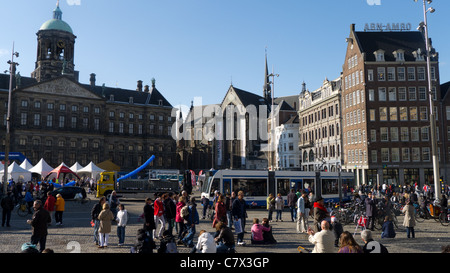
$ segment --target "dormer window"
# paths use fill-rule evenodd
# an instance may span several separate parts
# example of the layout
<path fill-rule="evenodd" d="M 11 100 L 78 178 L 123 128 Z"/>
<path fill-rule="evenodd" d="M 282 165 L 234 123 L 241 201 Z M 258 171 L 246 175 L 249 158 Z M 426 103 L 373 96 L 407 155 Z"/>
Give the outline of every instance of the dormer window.
<path fill-rule="evenodd" d="M 424 54 L 422 54 L 422 52 L 420 48 L 419 48 L 411 54 L 415 55 L 414 56 L 417 62 L 418 61 L 424 61 Z"/>
<path fill-rule="evenodd" d="M 398 50 L 393 52 L 394 57 L 395 57 L 397 62 L 404 62 L 405 60 L 404 54 L 404 50 L 400 49 Z"/>
<path fill-rule="evenodd" d="M 133 104 L 134 98 L 133 97 L 129 97 L 129 103 L 132 104 Z"/>
<path fill-rule="evenodd" d="M 114 101 L 114 95 L 110 95 L 110 96 L 109 100 L 112 101 Z"/>
<path fill-rule="evenodd" d="M 385 57 L 384 55 L 385 51 L 380 49 L 380 50 L 375 51 L 374 54 L 377 62 L 383 62 L 385 61 Z"/>

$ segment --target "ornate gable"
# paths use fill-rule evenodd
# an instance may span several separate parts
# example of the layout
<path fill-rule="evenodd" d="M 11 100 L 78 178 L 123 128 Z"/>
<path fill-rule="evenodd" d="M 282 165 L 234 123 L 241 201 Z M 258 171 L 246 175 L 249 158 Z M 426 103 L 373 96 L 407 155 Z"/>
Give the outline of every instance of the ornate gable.
<path fill-rule="evenodd" d="M 92 99 L 104 99 L 98 96 L 94 93 L 80 85 L 65 77 L 61 77 L 52 80 L 43 82 L 21 89 L 26 92 L 31 92 L 45 94 L 49 94 L 59 96 L 66 96 L 83 98 Z"/>

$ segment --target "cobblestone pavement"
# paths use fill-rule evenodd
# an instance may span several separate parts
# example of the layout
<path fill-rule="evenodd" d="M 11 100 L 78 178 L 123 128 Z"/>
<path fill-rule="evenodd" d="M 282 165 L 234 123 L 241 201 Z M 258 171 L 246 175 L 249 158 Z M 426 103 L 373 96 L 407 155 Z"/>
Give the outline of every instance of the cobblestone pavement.
<path fill-rule="evenodd" d="M 86 253 L 130 253 L 130 247 L 134 244 L 137 231 L 144 224 L 138 218 L 143 212 L 144 200 L 121 200 L 130 214 L 131 218 L 126 229 L 126 237 L 124 246 L 119 246 L 114 225 L 110 235 L 108 248 L 100 249 L 93 243 L 93 229 L 90 225 L 90 210 L 97 200 L 93 199 L 89 204 L 84 205 L 67 200 L 62 226 L 57 226 L 53 223 L 48 230 L 47 247 L 52 249 L 57 253 L 67 253 L 71 252 Z M 415 228 L 416 239 L 407 239 L 405 230 L 401 226 L 397 231 L 396 239 L 380 239 L 380 231 L 374 231 L 374 238 L 387 247 L 390 253 L 440 253 L 442 246 L 450 244 L 450 226 L 446 227 L 432 219 L 417 224 Z M 279 242 L 275 245 L 250 245 L 250 229 L 253 218 L 261 219 L 267 216 L 267 211 L 263 209 L 248 210 L 248 217 L 245 229 L 248 233 L 245 234 L 246 246 L 240 246 L 236 248 L 238 253 L 298 253 L 297 247 L 301 246 L 310 249 L 314 248 L 308 241 L 306 234 L 297 234 L 296 229 L 296 224 L 290 220 L 290 213 L 287 209 L 283 213 L 283 222 L 272 222 L 274 238 Z M 30 242 L 31 228 L 25 221 L 32 216 L 20 217 L 14 209 L 12 214 L 11 227 L 0 227 L 0 253 L 20 253 L 22 243 Z M 214 232 L 210 221 L 202 220 L 196 229 L 198 237 L 198 232 L 203 229 L 209 232 Z M 361 228 L 356 231 L 355 239 L 359 244 L 363 245 L 360 235 Z M 355 225 L 347 225 L 343 228 L 353 234 L 355 230 Z M 188 253 L 190 249 L 183 247 L 179 247 L 179 252 Z M 403 216 L 398 216 L 399 223 L 403 222 Z M 202 206 L 198 204 L 198 210 L 201 214 Z M 156 240 L 157 246 L 160 241 Z"/>

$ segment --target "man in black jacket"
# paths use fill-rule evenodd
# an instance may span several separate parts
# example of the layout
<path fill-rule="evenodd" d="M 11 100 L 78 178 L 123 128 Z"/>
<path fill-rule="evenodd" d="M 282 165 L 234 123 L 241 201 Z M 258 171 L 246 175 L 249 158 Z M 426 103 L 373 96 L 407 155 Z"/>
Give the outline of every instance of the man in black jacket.
<path fill-rule="evenodd" d="M 6 221 L 6 227 L 10 227 L 10 224 L 11 212 L 14 208 L 14 204 L 11 197 L 11 193 L 9 190 L 7 193 L 7 196 L 3 198 L 1 202 L 2 212 L 2 226 L 3 228 Z"/>
<path fill-rule="evenodd" d="M 154 213 L 153 200 L 150 198 L 146 198 L 144 208 L 143 207 L 144 215 L 144 226 L 143 228 L 145 232 L 148 236 L 149 243 L 154 249 L 155 244 L 153 240 L 153 230 L 157 228 L 156 227 L 154 217 Z"/>
<path fill-rule="evenodd" d="M 163 200 L 164 208 L 164 216 L 168 225 L 168 230 L 170 233 L 170 235 L 172 235 L 175 222 L 176 211 L 176 207 L 175 203 L 173 199 L 173 193 L 171 192 L 169 193 L 164 194 L 164 202 Z"/>
<path fill-rule="evenodd" d="M 33 202 L 33 207 L 35 211 L 31 220 L 27 220 L 27 223 L 31 225 L 32 229 L 31 244 L 37 245 L 38 242 L 40 245 L 40 252 L 42 252 L 45 248 L 48 231 L 47 230 L 48 226 L 51 222 L 51 218 L 49 212 L 43 208 L 41 200 L 37 200 Z"/>
<path fill-rule="evenodd" d="M 243 241 L 245 224 L 246 214 L 246 206 L 244 198 L 244 194 L 243 191 L 239 191 L 237 199 L 234 200 L 232 206 L 232 216 L 235 220 L 236 222 L 239 221 L 241 222 L 242 232 L 238 233 L 237 236 L 237 244 L 239 245 L 243 245 L 246 243 Z"/>

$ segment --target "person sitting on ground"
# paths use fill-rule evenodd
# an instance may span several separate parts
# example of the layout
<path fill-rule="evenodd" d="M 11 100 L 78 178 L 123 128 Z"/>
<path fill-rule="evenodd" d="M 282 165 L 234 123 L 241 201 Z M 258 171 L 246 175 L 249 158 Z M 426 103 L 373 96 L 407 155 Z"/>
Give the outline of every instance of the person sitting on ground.
<path fill-rule="evenodd" d="M 390 216 L 385 216 L 385 219 L 382 228 L 381 238 L 395 238 L 396 234 L 393 223 Z"/>
<path fill-rule="evenodd" d="M 253 225 L 251 229 L 252 234 L 251 243 L 254 244 L 264 244 L 263 231 L 269 231 L 272 229 L 270 228 L 264 227 L 263 225 L 259 224 L 259 220 L 258 218 L 254 218 L 253 223 Z"/>
<path fill-rule="evenodd" d="M 193 247 L 192 253 L 198 252 L 203 253 L 216 253 L 216 247 L 214 239 L 210 233 L 205 231 L 206 230 L 201 230 L 199 234 L 197 245 Z"/>
<path fill-rule="evenodd" d="M 264 243 L 267 244 L 276 244 L 277 242 L 273 235 L 271 226 L 270 226 L 268 218 L 263 218 L 262 221 L 262 226 L 266 227 L 271 229 L 268 231 L 263 230 L 263 235 Z"/>
<path fill-rule="evenodd" d="M 216 249 L 217 249 L 217 253 L 222 253 L 233 252 L 235 248 L 235 242 L 234 235 L 231 229 L 223 222 L 219 221 L 216 225 L 216 234 L 214 239 L 217 244 Z"/>
<path fill-rule="evenodd" d="M 330 231 L 330 227 L 328 222 L 324 220 L 321 223 L 321 231 L 316 233 L 313 229 L 309 228 L 308 229 L 309 238 L 308 239 L 310 243 L 314 244 L 314 248 L 312 252 L 313 253 L 334 253 L 336 252 L 334 246 L 335 239 L 334 234 Z"/>
<path fill-rule="evenodd" d="M 158 250 L 158 253 L 178 253 L 177 246 L 175 238 L 171 232 L 170 230 L 165 230 L 162 235 L 162 238 L 160 242 L 160 246 Z"/>
<path fill-rule="evenodd" d="M 338 253 L 363 253 L 363 252 L 362 248 L 358 245 L 350 232 L 346 231 L 345 231 L 341 234 L 340 239 L 340 247 Z"/>
<path fill-rule="evenodd" d="M 363 247 L 363 252 L 366 253 L 388 253 L 388 252 L 387 248 L 378 242 L 373 240 L 371 231 L 367 229 L 366 229 L 361 232 L 361 237 L 365 244 Z"/>

